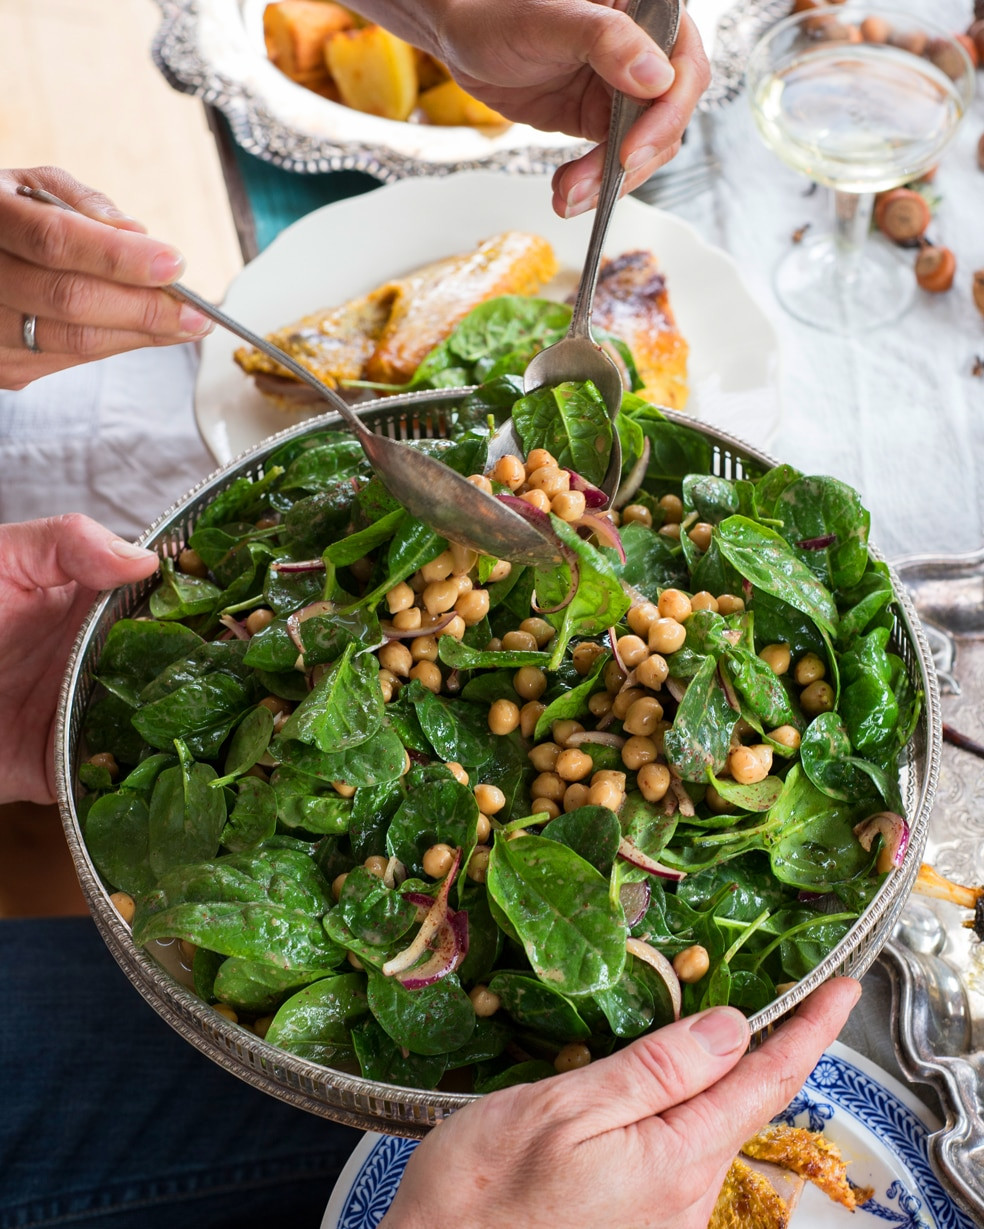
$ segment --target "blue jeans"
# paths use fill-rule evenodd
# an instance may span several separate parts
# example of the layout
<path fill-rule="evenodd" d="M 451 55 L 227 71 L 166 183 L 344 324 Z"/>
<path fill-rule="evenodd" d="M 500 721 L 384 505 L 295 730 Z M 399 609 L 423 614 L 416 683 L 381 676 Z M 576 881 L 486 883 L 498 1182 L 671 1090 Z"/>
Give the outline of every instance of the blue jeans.
<path fill-rule="evenodd" d="M 162 1021 L 124 977 L 88 918 L 0 920 L 0 988 L 3 1022 L 0 1026 L 0 1229 L 38 1229 L 50 1226 L 106 1229 L 318 1229 L 334 1182 L 361 1133 L 293 1108 L 245 1084 L 204 1057 Z"/>

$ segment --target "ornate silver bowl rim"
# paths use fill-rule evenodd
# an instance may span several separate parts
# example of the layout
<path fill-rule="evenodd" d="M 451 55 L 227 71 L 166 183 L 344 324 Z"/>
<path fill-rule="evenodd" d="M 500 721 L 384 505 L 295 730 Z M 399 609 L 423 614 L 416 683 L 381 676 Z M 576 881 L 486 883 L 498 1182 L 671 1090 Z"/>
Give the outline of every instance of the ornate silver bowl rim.
<path fill-rule="evenodd" d="M 154 955 L 134 943 L 128 926 L 117 913 L 85 846 L 76 806 L 83 717 L 95 686 L 94 670 L 111 624 L 139 607 L 155 583 L 153 579 L 99 597 L 77 636 L 61 689 L 56 725 L 55 758 L 57 796 L 66 836 L 83 891 L 96 924 L 111 953 L 150 1005 L 191 1044 L 241 1079 L 296 1106 L 354 1127 L 418 1137 L 446 1116 L 476 1098 L 471 1094 L 407 1089 L 363 1079 L 288 1054 L 224 1018 L 177 979 Z M 897 612 L 892 644 L 924 698 L 923 711 L 902 766 L 903 792 L 911 833 L 905 864 L 887 877 L 868 909 L 845 937 L 810 974 L 749 1020 L 755 1042 L 761 1040 L 818 985 L 836 974 L 863 975 L 887 941 L 914 882 L 925 845 L 942 752 L 942 720 L 933 657 L 911 601 L 892 572 Z M 240 475 L 258 473 L 267 457 L 287 440 L 341 425 L 338 416 L 328 414 L 282 431 L 248 450 L 206 478 L 167 511 L 140 537 L 140 543 L 173 556 L 181 549 L 202 507 Z M 712 444 L 715 473 L 737 478 L 750 466 L 762 471 L 776 464 L 770 456 L 717 429 L 667 410 L 667 419 L 705 434 Z M 451 389 L 388 398 L 356 407 L 371 425 L 413 417 L 415 409 L 458 398 L 469 390 Z"/>

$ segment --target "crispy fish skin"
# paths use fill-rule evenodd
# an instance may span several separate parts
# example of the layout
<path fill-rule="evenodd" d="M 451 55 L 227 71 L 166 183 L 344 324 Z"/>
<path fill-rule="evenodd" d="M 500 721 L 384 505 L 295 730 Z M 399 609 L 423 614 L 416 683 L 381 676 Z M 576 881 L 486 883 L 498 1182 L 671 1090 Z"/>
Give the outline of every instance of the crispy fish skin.
<path fill-rule="evenodd" d="M 867 1201 L 873 1193 L 870 1189 L 856 1188 L 851 1185 L 846 1176 L 846 1166 L 836 1146 L 819 1134 L 801 1128 L 772 1124 L 759 1132 L 742 1146 L 742 1152 L 749 1157 L 774 1163 L 803 1177 L 815 1185 L 831 1199 L 852 1211 Z"/>
<path fill-rule="evenodd" d="M 626 343 L 632 354 L 644 386 L 638 394 L 654 404 L 678 410 L 683 409 L 688 398 L 687 363 L 689 348 L 676 323 L 670 304 L 666 283 L 653 253 L 640 250 L 625 253 L 602 264 L 592 310 L 592 323 L 595 329 L 611 333 Z"/>
<path fill-rule="evenodd" d="M 766 1177 L 738 1157 L 731 1163 L 708 1225 L 708 1229 L 789 1229 L 790 1215 L 787 1205 Z"/>
<path fill-rule="evenodd" d="M 312 314 L 267 336 L 305 367 L 334 388 L 343 380 L 365 379 L 397 385 L 408 382 L 421 361 L 479 303 L 506 294 L 533 295 L 556 274 L 557 262 L 550 243 L 538 236 L 511 231 L 484 240 L 473 252 L 443 259 L 384 284 L 367 295 Z M 235 360 L 244 371 L 257 377 L 259 389 L 287 408 L 298 405 L 298 397 L 290 395 L 302 390 L 300 401 L 312 401 L 312 395 L 278 364 L 252 348 L 243 347 L 235 352 Z"/>

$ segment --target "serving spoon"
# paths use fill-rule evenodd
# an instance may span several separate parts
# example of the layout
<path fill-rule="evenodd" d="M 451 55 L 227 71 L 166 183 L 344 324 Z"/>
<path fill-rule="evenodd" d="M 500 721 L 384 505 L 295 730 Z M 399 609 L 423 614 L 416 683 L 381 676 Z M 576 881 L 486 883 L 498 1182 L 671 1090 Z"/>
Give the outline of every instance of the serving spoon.
<path fill-rule="evenodd" d="M 602 254 L 614 208 L 620 195 L 625 173 L 619 158 L 620 147 L 629 130 L 650 104 L 635 100 L 616 90 L 613 94 L 609 131 L 598 202 L 567 335 L 533 357 L 524 372 L 524 390 L 527 394 L 546 386 L 555 386 L 568 381 L 591 381 L 601 395 L 613 423 L 613 438 L 609 464 L 601 486 L 610 507 L 620 482 L 622 463 L 620 439 L 614 424 L 620 409 L 623 391 L 622 376 L 614 361 L 591 335 L 591 315 Z M 624 10 L 657 44 L 670 57 L 677 37 L 680 19 L 680 0 L 630 0 Z"/>

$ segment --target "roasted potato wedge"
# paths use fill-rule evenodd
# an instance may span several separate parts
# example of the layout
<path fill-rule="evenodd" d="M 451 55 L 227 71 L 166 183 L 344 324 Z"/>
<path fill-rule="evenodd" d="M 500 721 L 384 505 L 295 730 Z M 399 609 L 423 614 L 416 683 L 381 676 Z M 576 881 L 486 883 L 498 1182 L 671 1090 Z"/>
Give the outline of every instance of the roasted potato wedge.
<path fill-rule="evenodd" d="M 503 116 L 469 94 L 452 79 L 420 92 L 418 103 L 430 123 L 443 126 L 460 125 L 487 126 L 508 123 Z"/>
<path fill-rule="evenodd" d="M 344 30 L 330 37 L 325 45 L 325 61 L 344 104 L 356 110 L 394 120 L 405 121 L 416 106 L 418 82 L 415 50 L 410 45 L 379 26 L 371 25 L 358 29 Z"/>

